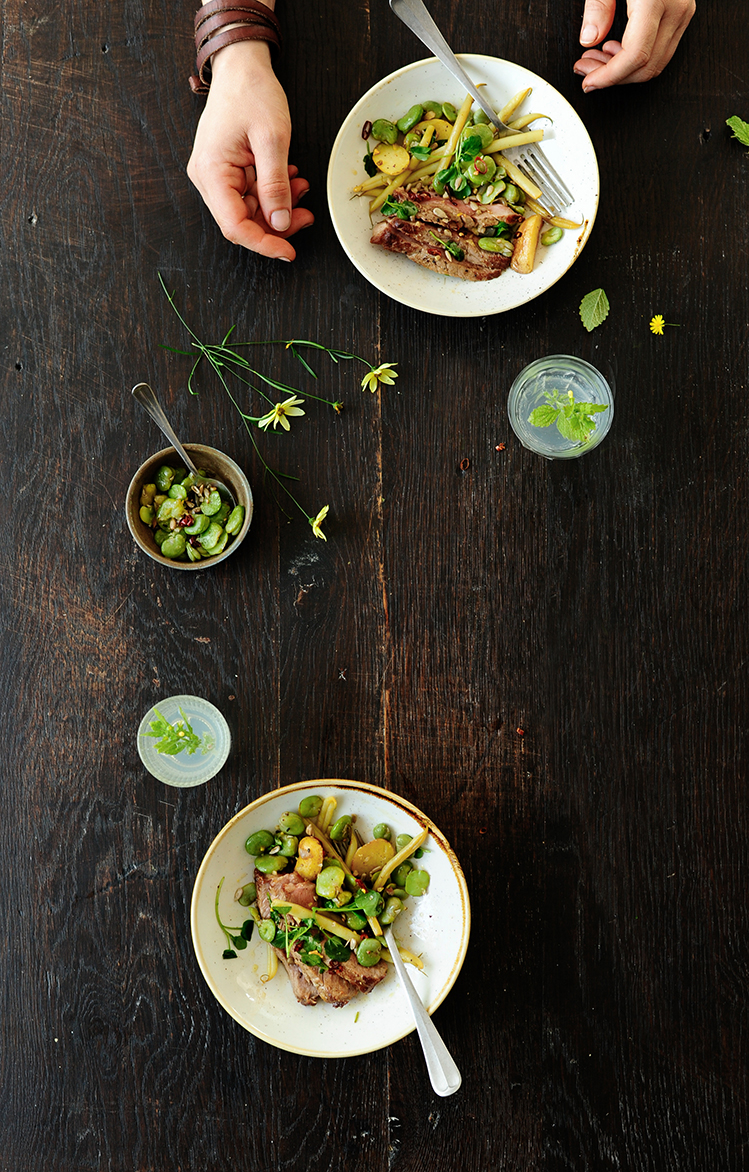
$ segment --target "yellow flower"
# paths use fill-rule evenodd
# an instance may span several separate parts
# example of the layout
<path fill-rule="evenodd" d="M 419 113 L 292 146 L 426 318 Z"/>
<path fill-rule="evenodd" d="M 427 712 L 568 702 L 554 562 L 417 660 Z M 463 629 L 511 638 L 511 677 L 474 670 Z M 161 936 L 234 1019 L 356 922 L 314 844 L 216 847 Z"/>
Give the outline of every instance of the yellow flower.
<path fill-rule="evenodd" d="M 292 396 L 288 399 L 275 404 L 274 409 L 258 420 L 258 427 L 266 430 L 272 423 L 274 430 L 279 423 L 285 430 L 290 431 L 290 425 L 286 416 L 302 416 L 306 413 L 297 406 L 302 403 L 303 399 Z"/>
<path fill-rule="evenodd" d="M 362 389 L 368 388 L 373 394 L 381 384 L 393 385 L 398 375 L 393 366 L 398 364 L 384 363 L 379 366 L 370 370 L 364 377 L 361 382 Z"/>
<path fill-rule="evenodd" d="M 309 518 L 309 521 L 312 527 L 313 533 L 315 536 L 323 540 L 327 541 L 326 535 L 322 532 L 321 525 L 327 515 L 330 507 L 326 505 L 320 511 L 315 518 Z"/>
<path fill-rule="evenodd" d="M 665 322 L 663 316 L 659 314 L 654 316 L 649 323 L 649 327 L 652 333 L 656 335 L 663 335 L 664 327 L 679 328 L 680 323 L 669 323 Z"/>

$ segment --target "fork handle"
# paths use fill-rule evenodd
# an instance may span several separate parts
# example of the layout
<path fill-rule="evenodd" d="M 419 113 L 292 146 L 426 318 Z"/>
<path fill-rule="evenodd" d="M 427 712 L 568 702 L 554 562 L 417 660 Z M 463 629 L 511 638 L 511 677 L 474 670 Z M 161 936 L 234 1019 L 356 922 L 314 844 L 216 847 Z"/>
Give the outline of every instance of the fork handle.
<path fill-rule="evenodd" d="M 392 11 L 438 58 L 453 75 L 467 90 L 498 129 L 504 129 L 495 112 L 465 72 L 434 22 L 422 0 L 389 0 Z"/>

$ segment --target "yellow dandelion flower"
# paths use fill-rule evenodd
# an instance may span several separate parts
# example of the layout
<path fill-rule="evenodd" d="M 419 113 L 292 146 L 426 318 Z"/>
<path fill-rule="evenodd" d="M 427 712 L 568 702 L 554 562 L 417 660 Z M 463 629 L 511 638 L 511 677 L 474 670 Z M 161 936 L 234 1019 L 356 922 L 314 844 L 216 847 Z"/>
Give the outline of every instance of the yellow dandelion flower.
<path fill-rule="evenodd" d="M 649 324 L 649 328 L 654 335 L 663 335 L 664 331 L 664 327 L 679 328 L 680 323 L 669 323 L 665 322 L 663 316 L 659 314 L 652 318 Z"/>

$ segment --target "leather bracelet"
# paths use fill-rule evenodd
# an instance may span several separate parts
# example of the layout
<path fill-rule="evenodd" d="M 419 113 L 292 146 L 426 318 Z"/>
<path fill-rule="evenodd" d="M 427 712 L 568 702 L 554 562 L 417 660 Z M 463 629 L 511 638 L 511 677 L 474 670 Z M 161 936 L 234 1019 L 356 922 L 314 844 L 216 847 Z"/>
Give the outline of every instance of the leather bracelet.
<path fill-rule="evenodd" d="M 197 54 L 196 73 L 189 78 L 189 84 L 194 93 L 204 94 L 208 92 L 211 80 L 210 60 L 215 53 L 226 46 L 245 40 L 263 40 L 280 50 L 282 42 L 280 24 L 271 9 L 257 0 L 210 0 L 195 15 L 195 37 Z"/>

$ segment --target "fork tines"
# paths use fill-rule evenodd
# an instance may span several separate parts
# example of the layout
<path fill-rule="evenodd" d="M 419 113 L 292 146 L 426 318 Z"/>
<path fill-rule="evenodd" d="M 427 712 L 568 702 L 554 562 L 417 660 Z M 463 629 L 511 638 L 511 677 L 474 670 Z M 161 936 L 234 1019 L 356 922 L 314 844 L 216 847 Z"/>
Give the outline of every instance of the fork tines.
<path fill-rule="evenodd" d="M 548 210 L 554 215 L 574 202 L 574 197 L 540 148 L 517 148 L 516 165 L 521 165 L 526 174 L 541 190 Z"/>

